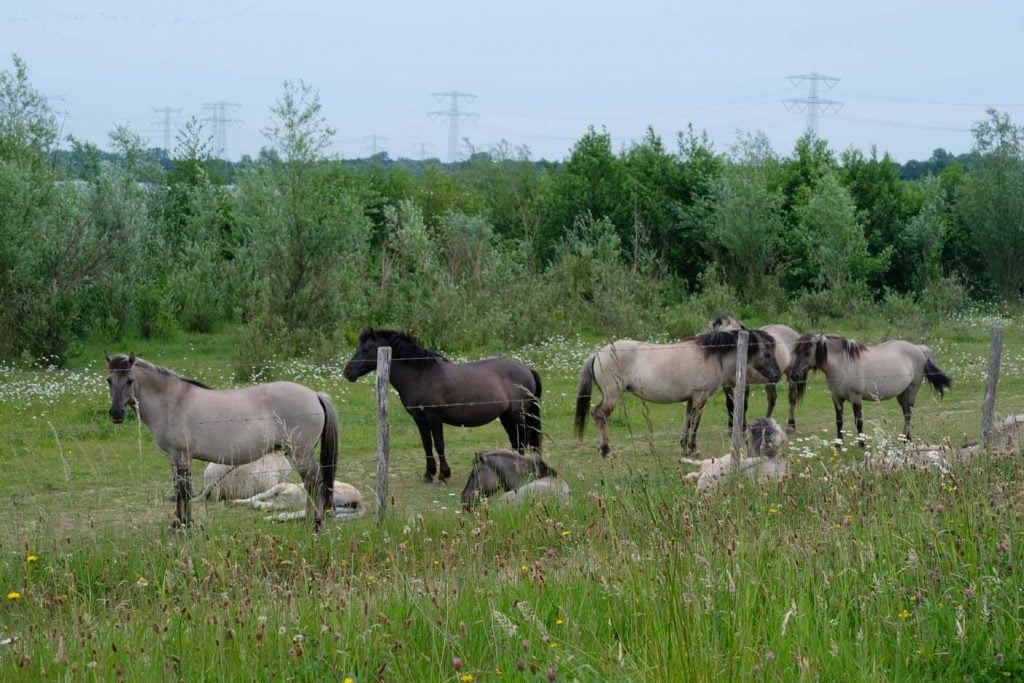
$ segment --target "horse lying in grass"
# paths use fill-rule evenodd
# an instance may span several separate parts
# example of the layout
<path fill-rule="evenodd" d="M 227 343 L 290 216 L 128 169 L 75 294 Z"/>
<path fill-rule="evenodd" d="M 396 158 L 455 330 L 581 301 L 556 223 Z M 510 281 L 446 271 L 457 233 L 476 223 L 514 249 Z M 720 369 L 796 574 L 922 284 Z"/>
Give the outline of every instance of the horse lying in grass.
<path fill-rule="evenodd" d="M 292 477 L 294 470 L 284 453 L 275 451 L 266 455 L 254 462 L 236 466 L 232 466 L 214 462 L 208 464 L 203 475 L 203 490 L 192 500 L 228 500 L 246 498 L 268 491 L 277 485 L 286 482 Z"/>
<path fill-rule="evenodd" d="M 836 415 L 836 440 L 842 442 L 844 402 L 850 401 L 853 407 L 860 447 L 864 447 L 862 404 L 863 399 L 881 401 L 895 397 L 902 408 L 904 419 L 903 433 L 907 441 L 911 440 L 910 426 L 913 407 L 922 382 L 927 381 L 941 397 L 952 384 L 952 379 L 939 369 L 929 348 L 901 340 L 891 340 L 871 347 L 835 335 L 803 335 L 796 341 L 791 379 L 796 383 L 799 397 L 804 394 L 808 373 L 814 369 L 824 374 L 831 393 Z"/>
<path fill-rule="evenodd" d="M 717 488 L 724 479 L 734 475 L 753 480 L 778 480 L 788 476 L 789 470 L 786 461 L 778 456 L 782 445 L 786 439 L 785 433 L 773 418 L 759 418 L 750 424 L 747 442 L 748 456 L 738 461 L 732 451 L 722 457 L 703 460 L 682 459 L 682 462 L 697 465 L 699 469 L 684 476 L 685 481 L 696 484 L 699 493 Z"/>
<path fill-rule="evenodd" d="M 271 521 L 282 521 L 305 518 L 306 509 L 297 509 L 305 506 L 307 494 L 301 485 L 290 482 L 281 482 L 267 490 L 246 498 L 229 500 L 230 504 L 246 506 L 262 511 L 273 511 L 288 510 L 288 512 L 265 518 Z M 362 496 L 358 489 L 350 484 L 335 480 L 333 487 L 333 516 L 336 520 L 345 521 L 363 516 L 366 512 Z"/>
<path fill-rule="evenodd" d="M 470 510 L 478 498 L 491 496 L 502 491 L 508 491 L 503 500 L 509 503 L 517 504 L 532 496 L 551 495 L 561 498 L 564 502 L 568 501 L 569 490 L 566 482 L 558 478 L 557 472 L 546 464 L 538 454 L 523 454 L 509 449 L 476 453 L 470 474 L 461 496 L 463 509 Z"/>
<path fill-rule="evenodd" d="M 331 483 L 334 479 L 338 449 L 338 414 L 329 396 L 292 382 L 278 382 L 228 390 L 215 390 L 199 382 L 180 377 L 170 370 L 157 366 L 131 354 L 111 356 L 104 354 L 108 370 L 107 379 L 111 401 L 109 416 L 116 425 L 124 422 L 126 407 L 133 408 L 141 421 L 148 427 L 157 446 L 169 459 L 175 491 L 174 529 L 190 527 L 192 494 L 190 464 L 192 459 L 229 465 L 241 465 L 253 462 L 273 451 L 284 450 L 304 481 L 307 493 L 307 516 L 318 531 L 325 511 L 332 506 Z M 320 462 L 315 461 L 314 452 L 320 442 Z"/>

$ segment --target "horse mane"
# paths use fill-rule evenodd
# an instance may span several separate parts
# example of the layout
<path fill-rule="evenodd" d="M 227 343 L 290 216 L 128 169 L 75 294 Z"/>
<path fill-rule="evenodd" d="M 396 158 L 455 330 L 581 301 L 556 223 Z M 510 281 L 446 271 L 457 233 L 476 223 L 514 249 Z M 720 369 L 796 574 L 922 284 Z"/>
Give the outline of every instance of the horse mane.
<path fill-rule="evenodd" d="M 714 330 L 704 333 L 693 338 L 708 357 L 713 356 L 721 357 L 736 351 L 740 331 L 748 331 L 748 354 L 757 354 L 762 345 L 769 350 L 774 349 L 774 339 L 765 332 L 758 330 L 748 330 L 742 327 L 742 330 Z"/>
<path fill-rule="evenodd" d="M 174 378 L 204 389 L 212 389 L 214 388 L 197 380 L 182 377 L 173 371 L 163 366 L 159 366 L 139 357 L 133 357 L 127 354 L 119 354 L 109 359 L 109 368 L 112 370 L 130 370 L 133 366 L 155 371 L 160 374 Z"/>
<path fill-rule="evenodd" d="M 361 334 L 358 342 L 360 346 L 371 340 L 375 342 L 380 346 L 391 346 L 393 358 L 415 361 L 431 362 L 446 361 L 445 357 L 436 351 L 425 346 L 413 335 L 395 330 L 366 328 Z"/>
<path fill-rule="evenodd" d="M 819 370 L 827 361 L 828 355 L 828 342 L 834 341 L 839 343 L 844 354 L 851 360 L 857 360 L 866 346 L 854 340 L 832 335 L 818 334 L 820 335 L 802 334 L 797 340 L 794 349 L 795 355 L 799 356 L 804 353 L 813 345 L 815 362 L 814 367 Z"/>

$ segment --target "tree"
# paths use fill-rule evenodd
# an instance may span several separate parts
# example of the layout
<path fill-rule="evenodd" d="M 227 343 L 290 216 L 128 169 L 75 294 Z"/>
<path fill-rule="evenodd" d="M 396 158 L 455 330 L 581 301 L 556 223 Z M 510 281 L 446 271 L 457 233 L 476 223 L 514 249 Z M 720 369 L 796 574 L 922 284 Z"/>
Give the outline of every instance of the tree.
<path fill-rule="evenodd" d="M 323 116 L 318 92 L 304 83 L 285 82 L 283 95 L 272 109 L 273 123 L 263 131 L 282 161 L 262 161 L 244 176 L 241 184 L 240 223 L 248 228 L 243 277 L 251 281 L 249 318 L 256 326 L 253 334 L 287 338 L 286 350 L 295 351 L 303 345 L 329 339 L 337 332 L 346 308 L 360 299 L 363 266 L 370 228 L 360 203 L 347 191 L 345 174 L 324 157 L 335 131 Z"/>
<path fill-rule="evenodd" d="M 972 129 L 975 139 L 971 168 L 965 175 L 957 193 L 957 211 L 972 241 L 983 255 L 988 271 L 1002 299 L 1007 302 L 1017 300 L 1024 285 L 1024 128 L 1014 125 L 1008 115 L 989 108 L 988 119 L 977 123 Z"/>
<path fill-rule="evenodd" d="M 865 293 L 867 278 L 886 266 L 890 253 L 888 249 L 876 256 L 870 256 L 866 237 L 853 200 L 848 191 L 842 186 L 834 173 L 826 173 L 814 185 L 806 202 L 795 209 L 800 229 L 818 273 L 818 283 L 832 292 L 837 299 Z"/>

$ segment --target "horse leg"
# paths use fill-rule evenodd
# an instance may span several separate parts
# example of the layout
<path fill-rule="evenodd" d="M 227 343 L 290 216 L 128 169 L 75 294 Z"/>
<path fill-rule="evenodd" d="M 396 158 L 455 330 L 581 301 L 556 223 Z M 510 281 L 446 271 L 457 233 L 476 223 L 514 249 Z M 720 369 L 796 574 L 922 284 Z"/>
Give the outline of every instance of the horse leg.
<path fill-rule="evenodd" d="M 862 404 L 860 400 L 852 400 L 851 402 L 853 409 L 857 430 L 859 447 L 864 448 L 865 446 L 865 441 L 863 427 Z"/>
<path fill-rule="evenodd" d="M 911 441 L 910 423 L 911 423 L 912 410 L 914 402 L 912 397 L 909 396 L 909 389 L 897 396 L 897 400 L 902 409 L 904 418 L 904 428 L 903 432 L 907 442 Z"/>
<path fill-rule="evenodd" d="M 592 415 L 599 434 L 599 451 L 602 457 L 606 458 L 610 456 L 610 451 L 607 424 L 614 405 L 602 400 L 592 411 Z"/>
<path fill-rule="evenodd" d="M 776 384 L 767 384 L 765 387 L 766 390 L 767 406 L 766 418 L 772 418 L 777 398 L 777 388 Z"/>
<path fill-rule="evenodd" d="M 734 396 L 734 387 L 723 387 L 723 392 L 725 395 L 725 399 L 727 411 L 727 435 L 731 436 L 732 433 L 735 407 Z"/>
<path fill-rule="evenodd" d="M 443 424 L 439 419 L 431 428 L 431 432 L 433 436 L 434 449 L 437 453 L 440 463 L 440 467 L 438 481 L 445 484 L 451 475 L 451 471 L 446 459 L 445 452 L 445 445 L 443 433 Z"/>
<path fill-rule="evenodd" d="M 695 457 L 699 456 L 696 437 L 704 404 L 704 400 L 698 401 L 692 398 L 687 401 L 686 415 L 683 439 L 681 439 L 682 453 L 683 457 Z"/>
<path fill-rule="evenodd" d="M 844 400 L 833 395 L 833 401 L 835 410 L 837 441 L 841 443 L 843 440 L 843 414 Z"/>
<path fill-rule="evenodd" d="M 417 419 L 416 424 L 419 431 L 423 448 L 425 453 L 426 467 L 423 475 L 421 481 L 428 484 L 432 482 L 437 472 L 437 466 L 433 455 L 432 448 L 431 434 L 429 425 L 424 421 Z"/>
<path fill-rule="evenodd" d="M 186 528 L 191 525 L 191 501 L 192 497 L 190 469 L 190 459 L 188 454 L 179 452 L 170 456 L 170 463 L 176 503 L 175 518 L 172 528 Z"/>
<path fill-rule="evenodd" d="M 749 414 L 749 399 L 751 392 L 751 387 L 749 384 L 745 387 L 744 400 L 744 422 L 741 426 L 741 430 L 745 431 L 747 426 L 747 418 Z"/>
<path fill-rule="evenodd" d="M 510 413 L 506 412 L 501 415 L 499 419 L 508 436 L 510 443 L 512 449 L 522 454 L 525 448 L 525 431 L 526 427 L 524 417 L 521 413 L 518 419 Z"/>
<path fill-rule="evenodd" d="M 795 415 L 795 410 L 798 398 L 795 383 L 790 379 L 787 384 L 788 399 L 789 405 L 789 416 L 787 426 L 787 432 L 792 433 L 797 431 Z"/>

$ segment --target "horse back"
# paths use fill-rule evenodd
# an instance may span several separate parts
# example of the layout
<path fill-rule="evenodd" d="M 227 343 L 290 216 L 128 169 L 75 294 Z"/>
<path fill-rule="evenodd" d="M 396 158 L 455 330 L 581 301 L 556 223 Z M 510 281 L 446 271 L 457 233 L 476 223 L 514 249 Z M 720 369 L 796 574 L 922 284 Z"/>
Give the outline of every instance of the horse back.
<path fill-rule="evenodd" d="M 918 345 L 902 340 L 891 340 L 877 345 L 864 348 L 857 360 L 850 360 L 837 353 L 838 359 L 829 354 L 829 366 L 840 366 L 838 371 L 834 369 L 828 376 L 834 391 L 876 400 L 888 399 L 899 395 L 911 385 L 922 382 L 927 355 Z"/>
<path fill-rule="evenodd" d="M 658 403 L 672 403 L 686 400 L 696 393 L 712 391 L 721 385 L 723 377 L 722 364 L 715 358 L 708 356 L 694 343 L 655 344 L 630 340 L 619 340 L 598 350 L 594 363 L 594 373 L 595 381 L 603 393 L 607 391 L 628 391 L 645 400 Z"/>

